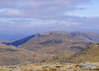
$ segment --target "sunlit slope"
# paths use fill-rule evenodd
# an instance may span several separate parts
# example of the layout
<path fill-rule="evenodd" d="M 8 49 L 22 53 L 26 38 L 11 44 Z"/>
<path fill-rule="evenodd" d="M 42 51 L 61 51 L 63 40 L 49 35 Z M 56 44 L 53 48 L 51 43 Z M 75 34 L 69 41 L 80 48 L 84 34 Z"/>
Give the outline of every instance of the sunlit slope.
<path fill-rule="evenodd" d="M 3 44 L 0 43 L 0 65 L 10 65 L 23 64 L 28 62 L 32 62 L 34 58 L 35 54 L 35 53 L 29 51 L 24 49 L 18 48 L 11 46 L 7 46 Z"/>
<path fill-rule="evenodd" d="M 71 62 L 99 62 L 99 44 L 94 44 L 88 47 L 86 48 L 88 49 L 86 49 L 78 54 L 77 54 L 72 57 L 71 58 Z"/>

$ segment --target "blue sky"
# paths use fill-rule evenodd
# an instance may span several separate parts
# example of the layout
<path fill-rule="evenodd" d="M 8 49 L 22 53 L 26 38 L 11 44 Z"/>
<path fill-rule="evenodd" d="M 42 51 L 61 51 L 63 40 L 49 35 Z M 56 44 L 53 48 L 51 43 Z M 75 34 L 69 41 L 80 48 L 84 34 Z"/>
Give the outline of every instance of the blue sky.
<path fill-rule="evenodd" d="M 76 31 L 91 32 L 95 32 L 99 33 L 99 0 L 1 0 L 0 3 L 0 39 L 4 40 L 8 40 L 20 38 L 24 36 L 30 35 L 35 33 L 39 33 L 51 31 L 55 30 L 72 31 Z"/>

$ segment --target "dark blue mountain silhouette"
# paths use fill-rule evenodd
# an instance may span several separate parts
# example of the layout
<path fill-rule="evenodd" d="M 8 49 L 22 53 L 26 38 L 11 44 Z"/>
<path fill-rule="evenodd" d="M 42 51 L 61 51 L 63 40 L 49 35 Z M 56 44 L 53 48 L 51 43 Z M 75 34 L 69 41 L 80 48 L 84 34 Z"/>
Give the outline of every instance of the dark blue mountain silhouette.
<path fill-rule="evenodd" d="M 24 39 L 17 40 L 13 42 L 7 43 L 9 42 L 3 42 L 3 44 L 10 45 L 12 45 L 18 47 L 18 46 L 23 44 L 30 40 L 32 38 L 37 37 L 35 36 L 40 36 L 40 34 L 36 34 L 28 37 L 22 38 Z"/>

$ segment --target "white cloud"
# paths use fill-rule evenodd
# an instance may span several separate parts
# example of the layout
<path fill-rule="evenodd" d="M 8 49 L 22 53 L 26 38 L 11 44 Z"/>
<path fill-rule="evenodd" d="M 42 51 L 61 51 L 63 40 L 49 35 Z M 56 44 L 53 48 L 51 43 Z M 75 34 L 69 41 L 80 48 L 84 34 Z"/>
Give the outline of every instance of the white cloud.
<path fill-rule="evenodd" d="M 10 17 L 13 16 L 23 16 L 24 14 L 24 12 L 18 9 L 5 8 L 3 8 L 2 10 L 1 8 L 0 15 L 5 17 L 10 16 Z"/>
<path fill-rule="evenodd" d="M 72 10 L 78 9 L 77 6 L 78 5 L 82 3 L 85 3 L 89 1 L 90 0 L 1 0 L 0 5 L 1 8 L 9 8 L 5 11 L 7 11 L 7 13 L 3 12 L 0 16 L 5 17 L 9 16 L 10 17 L 28 17 L 37 18 L 46 19 L 50 19 L 63 18 L 64 17 L 64 13 Z"/>
<path fill-rule="evenodd" d="M 69 29 L 69 30 L 75 27 L 84 27 L 84 26 L 88 27 L 89 24 L 91 24 L 91 28 L 93 27 L 92 23 L 99 23 L 99 18 L 87 18 L 72 16 L 64 15 L 64 13 L 71 12 L 71 11 L 79 9 L 78 7 L 79 5 L 85 3 L 87 3 L 91 0 L 1 0 L 0 3 L 0 32 L 7 33 L 18 33 L 23 34 L 25 32 L 35 32 L 46 31 L 54 29 Z M 96 24 L 95 26 L 97 26 Z"/>

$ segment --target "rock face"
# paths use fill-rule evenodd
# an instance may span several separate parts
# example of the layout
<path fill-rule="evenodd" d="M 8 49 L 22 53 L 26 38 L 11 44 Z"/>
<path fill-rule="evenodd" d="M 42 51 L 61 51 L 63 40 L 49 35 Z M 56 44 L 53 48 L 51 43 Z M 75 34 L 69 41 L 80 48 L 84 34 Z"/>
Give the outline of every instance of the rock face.
<path fill-rule="evenodd" d="M 81 68 L 87 68 L 91 70 L 93 70 L 97 69 L 97 67 L 91 63 L 89 62 L 85 62 L 87 63 L 83 63 L 81 66 L 80 64 Z"/>

